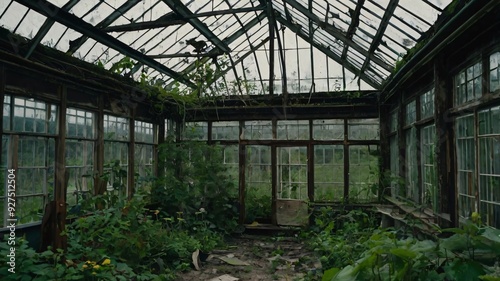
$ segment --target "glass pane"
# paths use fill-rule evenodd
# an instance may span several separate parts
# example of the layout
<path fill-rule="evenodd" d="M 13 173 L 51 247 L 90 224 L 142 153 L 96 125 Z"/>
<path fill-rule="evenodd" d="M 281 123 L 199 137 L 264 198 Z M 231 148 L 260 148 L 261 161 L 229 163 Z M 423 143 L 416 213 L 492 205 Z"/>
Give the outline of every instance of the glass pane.
<path fill-rule="evenodd" d="M 245 188 L 245 199 L 246 215 L 245 222 L 262 221 L 270 222 L 271 214 L 271 192 L 272 188 L 271 183 L 272 178 L 271 163 L 271 150 L 269 146 L 246 146 L 246 155 Z"/>
<path fill-rule="evenodd" d="M 343 145 L 316 145 L 314 148 L 314 201 L 334 201 L 339 202 L 343 200 L 344 196 L 344 150 Z"/>
<path fill-rule="evenodd" d="M 373 201 L 377 199 L 379 183 L 378 172 L 378 161 L 380 153 L 377 145 L 371 145 L 369 146 L 349 146 L 349 196 L 350 200 L 358 201 Z"/>
<path fill-rule="evenodd" d="M 379 119 L 352 119 L 348 121 L 348 128 L 349 132 L 348 135 L 348 139 L 353 140 L 379 140 Z"/>
<path fill-rule="evenodd" d="M 332 119 L 330 120 L 313 120 L 313 139 L 318 140 L 344 140 L 344 119 Z"/>

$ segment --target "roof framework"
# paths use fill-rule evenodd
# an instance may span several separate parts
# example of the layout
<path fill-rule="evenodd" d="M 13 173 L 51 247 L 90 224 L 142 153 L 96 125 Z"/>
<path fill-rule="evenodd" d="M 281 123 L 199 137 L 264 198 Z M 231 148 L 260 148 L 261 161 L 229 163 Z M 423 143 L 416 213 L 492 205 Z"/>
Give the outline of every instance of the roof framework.
<path fill-rule="evenodd" d="M 40 43 L 94 64 L 102 64 L 109 69 L 126 58 L 131 59 L 135 67 L 128 74 L 138 79 L 142 74 L 167 86 L 178 82 L 188 87 L 196 88 L 199 81 L 194 81 L 191 74 L 199 69 L 201 63 L 208 64 L 215 72 L 212 81 L 205 81 L 206 91 L 220 95 L 249 94 L 277 94 L 379 89 L 392 72 L 397 61 L 411 48 L 433 24 L 452 0 L 242 0 L 215 0 L 209 1 L 175 0 L 7 0 L 0 3 L 0 25 L 30 40 L 28 51 L 20 55 L 29 59 L 36 47 Z"/>

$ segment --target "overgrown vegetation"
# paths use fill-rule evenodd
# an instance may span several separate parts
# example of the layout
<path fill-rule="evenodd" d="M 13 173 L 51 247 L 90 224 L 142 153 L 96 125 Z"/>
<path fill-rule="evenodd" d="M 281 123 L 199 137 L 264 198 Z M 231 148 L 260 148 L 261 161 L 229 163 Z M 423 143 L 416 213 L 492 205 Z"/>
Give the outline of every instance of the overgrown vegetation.
<path fill-rule="evenodd" d="M 420 240 L 400 229 L 378 229 L 376 217 L 368 213 L 357 210 L 342 214 L 336 213 L 327 208 L 321 208 L 315 219 L 315 226 L 302 234 L 309 246 L 313 248 L 320 258 L 324 271 L 316 274 L 309 272 L 308 276 L 309 280 L 459 280 L 500 280 L 499 256 L 500 252 L 500 231 L 492 228 L 481 225 L 480 219 L 477 213 L 461 228 L 440 230 L 444 238 L 439 238 Z"/>

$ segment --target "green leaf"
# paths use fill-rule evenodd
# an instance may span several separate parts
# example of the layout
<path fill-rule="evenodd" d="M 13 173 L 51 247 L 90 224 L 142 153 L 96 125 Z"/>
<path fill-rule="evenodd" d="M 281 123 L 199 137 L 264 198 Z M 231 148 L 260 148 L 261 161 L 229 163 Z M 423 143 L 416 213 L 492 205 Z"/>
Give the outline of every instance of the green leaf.
<path fill-rule="evenodd" d="M 406 260 L 409 260 L 415 258 L 417 255 L 418 254 L 408 249 L 400 248 L 393 248 L 395 249 L 391 249 L 390 252 L 391 253 L 396 256 Z"/>
<path fill-rule="evenodd" d="M 327 270 L 323 273 L 322 281 L 331 281 L 340 270 L 340 268 L 331 268 Z"/>
<path fill-rule="evenodd" d="M 444 269 L 447 277 L 452 280 L 459 281 L 463 281 L 476 280 L 482 275 L 486 274 L 484 267 L 479 262 L 469 260 L 465 261 L 459 260 L 454 260 L 451 264 L 447 265 Z"/>

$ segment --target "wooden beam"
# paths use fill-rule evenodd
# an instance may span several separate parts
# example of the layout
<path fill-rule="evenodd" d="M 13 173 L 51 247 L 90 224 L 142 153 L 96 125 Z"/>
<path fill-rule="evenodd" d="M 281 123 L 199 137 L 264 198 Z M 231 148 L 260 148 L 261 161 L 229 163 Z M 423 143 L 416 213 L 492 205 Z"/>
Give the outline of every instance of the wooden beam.
<path fill-rule="evenodd" d="M 54 249 L 66 249 L 67 245 L 67 236 L 61 234 L 66 230 L 65 226 L 66 222 L 66 215 L 67 209 L 66 205 L 67 183 L 68 173 L 65 162 L 66 156 L 66 119 L 67 97 L 67 88 L 64 86 L 60 86 L 59 94 L 61 102 L 58 111 L 58 135 L 56 139 L 55 171 L 55 187 L 54 192 L 55 210 L 55 216 L 51 216 L 55 221 L 55 227 L 52 240 L 52 245 Z"/>
<path fill-rule="evenodd" d="M 434 64 L 435 112 L 434 111 L 435 124 L 437 136 L 436 141 L 436 164 L 437 168 L 439 197 L 440 213 L 445 213 L 450 214 L 450 226 L 458 226 L 457 199 L 457 189 L 455 181 L 456 170 L 456 165 L 452 164 L 456 161 L 455 155 L 454 134 L 453 126 L 454 124 L 454 119 L 450 117 L 450 110 L 453 106 L 453 95 L 448 94 L 453 91 L 452 77 L 449 73 L 449 69 L 444 55 L 435 59 Z M 442 221 L 440 225 L 444 225 Z"/>

